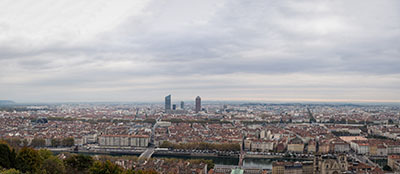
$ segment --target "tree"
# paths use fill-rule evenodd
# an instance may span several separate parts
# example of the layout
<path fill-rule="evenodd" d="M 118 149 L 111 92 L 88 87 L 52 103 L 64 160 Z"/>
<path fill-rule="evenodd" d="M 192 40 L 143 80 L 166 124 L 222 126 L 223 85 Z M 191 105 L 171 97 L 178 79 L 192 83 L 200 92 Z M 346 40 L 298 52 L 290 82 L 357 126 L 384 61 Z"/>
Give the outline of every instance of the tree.
<path fill-rule="evenodd" d="M 96 161 L 90 169 L 90 173 L 93 174 L 119 174 L 123 171 L 121 167 L 117 165 L 112 163 L 108 160 L 105 162 Z"/>
<path fill-rule="evenodd" d="M 22 144 L 23 148 L 24 147 L 28 146 L 29 142 L 28 143 L 27 139 L 23 139 Z"/>
<path fill-rule="evenodd" d="M 51 156 L 49 157 L 43 161 L 43 170 L 46 171 L 46 174 L 62 174 L 66 173 L 65 167 L 62 160 L 61 160 L 55 156 Z"/>
<path fill-rule="evenodd" d="M 77 173 L 79 174 L 88 173 L 88 169 L 93 165 L 93 161 L 92 157 L 85 155 L 72 155 L 65 159 L 65 166 L 68 172 L 69 171 L 71 173 Z"/>
<path fill-rule="evenodd" d="M 16 148 L 20 146 L 22 142 L 19 138 L 7 138 L 9 139 L 5 139 L 5 140 L 11 147 Z"/>
<path fill-rule="evenodd" d="M 64 138 L 61 143 L 62 145 L 62 146 L 66 147 L 70 147 L 74 146 L 74 138 L 70 137 L 68 138 Z"/>
<path fill-rule="evenodd" d="M 53 147 L 57 147 L 61 145 L 61 141 L 58 139 L 52 139 L 51 142 L 51 146 Z"/>
<path fill-rule="evenodd" d="M 35 147 L 44 147 L 45 145 L 45 140 L 41 138 L 34 138 L 32 141 L 30 146 Z"/>
<path fill-rule="evenodd" d="M 386 164 L 383 168 L 384 171 L 392 171 L 391 167 L 387 165 Z"/>
<path fill-rule="evenodd" d="M 9 170 L 4 170 L 0 171 L 0 174 L 21 174 L 21 172 L 15 169 L 7 169 Z"/>
<path fill-rule="evenodd" d="M 0 167 L 7 168 L 13 168 L 15 163 L 16 154 L 13 148 L 12 150 L 11 147 L 7 144 L 4 142 L 2 143 L 0 143 Z"/>
<path fill-rule="evenodd" d="M 41 159 L 39 154 L 38 151 L 28 147 L 23 147 L 19 152 L 16 159 L 17 164 L 16 165 L 17 169 L 24 173 L 28 173 L 26 172 L 33 173 L 37 173 L 40 171 L 41 165 Z"/>
<path fill-rule="evenodd" d="M 53 157 L 53 153 L 49 150 L 45 149 L 41 149 L 39 150 L 38 151 L 38 152 L 42 160 L 45 160 L 51 157 L 52 155 Z"/>

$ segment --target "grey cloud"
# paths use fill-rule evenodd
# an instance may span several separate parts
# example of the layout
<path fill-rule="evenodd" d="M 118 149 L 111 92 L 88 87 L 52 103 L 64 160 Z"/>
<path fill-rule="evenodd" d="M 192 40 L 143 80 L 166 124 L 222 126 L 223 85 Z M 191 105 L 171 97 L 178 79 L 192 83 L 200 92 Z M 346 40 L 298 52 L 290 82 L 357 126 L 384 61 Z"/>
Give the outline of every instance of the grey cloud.
<path fill-rule="evenodd" d="M 143 14 L 132 16 L 108 31 L 100 33 L 91 39 L 82 41 L 72 37 L 55 40 L 39 42 L 21 37 L 12 37 L 12 44 L 0 39 L 0 81 L 3 75 L 21 74 L 19 78 L 25 73 L 38 79 L 9 82 L 10 86 L 16 84 L 23 84 L 34 87 L 58 87 L 67 86 L 77 88 L 111 88 L 135 86 L 139 89 L 144 86 L 157 86 L 157 90 L 162 91 L 163 85 L 167 89 L 200 89 L 218 88 L 250 90 L 277 89 L 290 85 L 289 81 L 281 85 L 269 85 L 261 82 L 247 87 L 231 80 L 221 84 L 207 78 L 214 75 L 228 76 L 236 73 L 281 76 L 299 74 L 318 75 L 322 74 L 331 75 L 343 74 L 359 78 L 360 74 L 368 76 L 395 76 L 389 84 L 370 87 L 384 90 L 389 87 L 394 93 L 399 80 L 400 68 L 400 1 L 302 1 L 266 1 L 262 0 L 244 1 L 199 1 L 197 6 L 190 6 L 186 2 L 177 0 L 163 3 L 153 1 L 143 10 Z M 291 87 L 307 88 L 307 86 L 315 88 L 332 87 L 336 84 L 296 84 Z M 195 86 L 186 86 L 187 83 L 195 83 L 187 77 L 200 78 L 202 83 Z M 153 78 L 155 82 L 141 82 Z M 360 87 L 352 83 L 348 88 Z M 182 77 L 185 81 L 174 81 Z"/>

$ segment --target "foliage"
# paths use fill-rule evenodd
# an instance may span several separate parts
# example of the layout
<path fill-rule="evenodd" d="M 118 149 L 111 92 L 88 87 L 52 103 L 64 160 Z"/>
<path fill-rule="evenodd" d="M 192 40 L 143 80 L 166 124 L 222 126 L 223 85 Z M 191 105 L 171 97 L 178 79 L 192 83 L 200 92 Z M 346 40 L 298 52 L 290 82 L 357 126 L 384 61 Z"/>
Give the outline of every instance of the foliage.
<path fill-rule="evenodd" d="M 74 146 L 74 138 L 70 137 L 68 138 L 66 138 L 62 139 L 61 144 L 62 146 L 66 147 L 70 147 Z"/>
<path fill-rule="evenodd" d="M 123 169 L 119 166 L 110 162 L 108 159 L 107 161 L 103 162 L 98 161 L 94 162 L 93 166 L 89 169 L 90 173 L 93 174 L 118 174 L 122 173 Z"/>
<path fill-rule="evenodd" d="M 46 171 L 46 174 L 62 174 L 66 173 L 66 170 L 62 160 L 61 160 L 55 156 L 50 156 L 44 160 L 43 163 L 43 170 Z"/>
<path fill-rule="evenodd" d="M 17 148 L 21 145 L 22 141 L 18 138 L 15 137 L 11 138 L 7 138 L 3 140 L 7 142 L 7 145 L 8 143 L 11 147 L 16 148 Z"/>
<path fill-rule="evenodd" d="M 39 155 L 43 161 L 44 160 L 45 160 L 51 157 L 52 155 L 53 157 L 53 153 L 49 150 L 45 149 L 42 149 L 38 150 Z"/>
<path fill-rule="evenodd" d="M 215 165 L 213 161 L 212 160 L 198 159 L 193 159 L 188 161 L 192 163 L 198 163 L 196 164 L 203 163 L 207 164 L 207 171 L 208 171 L 213 168 L 214 168 Z"/>
<path fill-rule="evenodd" d="M 383 167 L 384 172 L 385 171 L 393 171 L 390 166 L 386 165 Z"/>
<path fill-rule="evenodd" d="M 21 172 L 15 169 L 7 169 L 6 170 L 2 170 L 1 169 L 0 174 L 21 174 Z"/>
<path fill-rule="evenodd" d="M 51 145 L 52 147 L 56 147 L 61 146 L 61 141 L 58 139 L 52 139 L 51 141 Z"/>
<path fill-rule="evenodd" d="M 332 135 L 333 134 L 336 136 L 356 136 L 360 134 L 352 134 L 348 132 L 342 131 L 332 131 Z"/>
<path fill-rule="evenodd" d="M 31 143 L 30 146 L 33 147 L 44 147 L 45 145 L 45 140 L 41 138 L 34 138 Z"/>
<path fill-rule="evenodd" d="M 17 165 L 16 164 L 17 169 L 24 173 L 30 172 L 31 173 L 38 173 L 40 170 L 42 161 L 38 152 L 38 151 L 28 147 L 23 147 L 19 152 L 16 159 Z"/>
<path fill-rule="evenodd" d="M 67 170 L 67 171 L 71 171 L 71 173 L 88 173 L 88 169 L 92 166 L 94 161 L 92 158 L 92 157 L 85 155 L 73 155 L 64 160 L 65 166 Z"/>
<path fill-rule="evenodd" d="M 390 140 L 391 138 L 379 135 L 373 134 L 368 134 L 370 135 L 366 136 L 366 138 L 377 139 Z"/>
<path fill-rule="evenodd" d="M 173 143 L 166 141 L 165 141 L 159 146 L 162 148 L 182 149 L 193 150 L 209 150 L 228 151 L 240 151 L 240 144 L 236 143 L 223 143 L 219 144 L 215 143 L 198 142 L 188 143 L 178 143 L 180 144 Z"/>
<path fill-rule="evenodd" d="M 11 148 L 8 144 L 0 142 L 0 167 L 7 168 L 13 168 L 15 163 L 16 154 L 14 149 L 11 149 Z"/>
<path fill-rule="evenodd" d="M 167 121 L 173 123 L 202 123 L 213 124 L 217 124 L 230 123 L 232 122 L 227 121 L 223 121 L 218 119 L 202 120 L 187 120 L 172 118 L 174 119 L 167 119 L 162 121 Z"/>

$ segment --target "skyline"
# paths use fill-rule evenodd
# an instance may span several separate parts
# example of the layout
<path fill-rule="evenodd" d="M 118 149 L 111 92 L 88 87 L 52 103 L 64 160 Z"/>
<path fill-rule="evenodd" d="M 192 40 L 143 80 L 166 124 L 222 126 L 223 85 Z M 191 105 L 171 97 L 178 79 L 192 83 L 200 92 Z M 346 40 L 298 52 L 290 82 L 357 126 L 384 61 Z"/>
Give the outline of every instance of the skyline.
<path fill-rule="evenodd" d="M 0 6 L 7 7 L 0 12 L 0 100 L 12 100 L 19 103 L 50 102 L 162 102 L 164 96 L 171 93 L 181 101 L 192 101 L 195 96 L 200 96 L 206 101 L 314 102 L 400 102 L 400 2 L 395 0 L 381 1 L 294 1 L 254 1 L 250 2 L 230 1 L 181 1 L 177 0 L 168 2 L 152 1 L 83 1 L 77 2 L 41 0 L 33 4 L 29 1 L 1 1 Z"/>

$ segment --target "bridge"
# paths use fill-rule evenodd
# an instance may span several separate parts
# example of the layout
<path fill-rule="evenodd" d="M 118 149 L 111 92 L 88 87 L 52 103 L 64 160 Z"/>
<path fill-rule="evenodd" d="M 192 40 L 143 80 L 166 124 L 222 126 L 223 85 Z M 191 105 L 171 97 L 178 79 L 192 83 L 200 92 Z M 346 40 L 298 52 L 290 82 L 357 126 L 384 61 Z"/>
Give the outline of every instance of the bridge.
<path fill-rule="evenodd" d="M 151 156 L 152 156 L 155 151 L 154 142 L 155 130 L 158 124 L 157 123 L 158 122 L 161 120 L 162 116 L 160 116 L 160 117 L 156 119 L 156 123 L 155 124 L 153 125 L 152 130 L 150 137 L 150 144 L 148 148 L 139 156 L 139 159 L 140 161 L 145 160 L 149 160 Z"/>
<path fill-rule="evenodd" d="M 153 154 L 155 150 L 155 149 L 154 147 L 150 147 L 148 148 L 139 156 L 139 160 L 149 160 L 150 158 Z"/>

